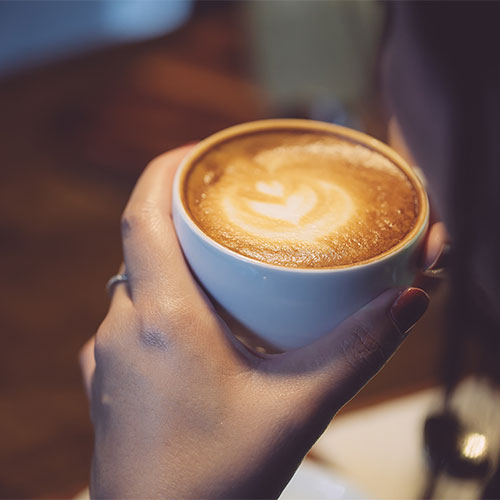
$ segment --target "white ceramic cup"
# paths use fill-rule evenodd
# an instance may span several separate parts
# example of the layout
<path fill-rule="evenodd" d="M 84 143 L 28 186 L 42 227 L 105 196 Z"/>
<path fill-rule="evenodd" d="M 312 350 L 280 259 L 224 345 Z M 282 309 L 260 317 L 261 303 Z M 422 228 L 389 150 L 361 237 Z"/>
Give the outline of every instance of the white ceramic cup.
<path fill-rule="evenodd" d="M 306 120 L 280 119 L 258 121 L 235 126 L 212 135 L 195 146 L 185 158 L 177 170 L 173 186 L 173 219 L 178 238 L 186 259 L 193 273 L 211 297 L 230 316 L 247 330 L 278 350 L 287 350 L 303 346 L 330 332 L 341 322 L 387 288 L 411 286 L 417 271 L 417 256 L 428 226 L 429 212 L 428 199 L 421 181 L 408 164 L 391 148 L 377 140 L 357 131 L 325 123 Z M 251 131 L 278 130 L 284 129 L 326 132 L 357 142 L 382 154 L 401 168 L 417 188 L 420 210 L 415 226 L 409 234 L 387 254 L 364 264 L 354 264 L 350 267 L 318 269 L 297 269 L 268 264 L 245 257 L 219 244 L 204 233 L 194 222 L 185 206 L 181 195 L 186 174 L 195 160 L 205 152 L 222 141 Z"/>

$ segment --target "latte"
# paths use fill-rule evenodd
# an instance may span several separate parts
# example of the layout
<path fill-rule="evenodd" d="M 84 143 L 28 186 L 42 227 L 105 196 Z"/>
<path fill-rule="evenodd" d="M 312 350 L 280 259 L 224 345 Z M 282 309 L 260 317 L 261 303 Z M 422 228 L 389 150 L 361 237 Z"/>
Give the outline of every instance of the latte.
<path fill-rule="evenodd" d="M 421 209 L 418 188 L 403 170 L 389 158 L 365 144 L 329 132 L 273 129 L 237 135 L 213 146 L 197 158 L 184 176 L 182 202 L 193 221 L 208 237 L 223 246 L 246 257 L 273 265 L 296 268 L 336 268 L 362 264 L 381 258 L 403 244 L 415 227 Z"/>

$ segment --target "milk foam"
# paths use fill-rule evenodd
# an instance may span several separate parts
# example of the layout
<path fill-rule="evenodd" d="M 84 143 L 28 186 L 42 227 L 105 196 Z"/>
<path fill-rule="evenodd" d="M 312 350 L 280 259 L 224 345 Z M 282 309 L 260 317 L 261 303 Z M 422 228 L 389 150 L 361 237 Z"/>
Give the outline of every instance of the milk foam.
<path fill-rule="evenodd" d="M 313 244 L 343 224 L 349 219 L 354 208 L 352 201 L 347 193 L 336 185 L 325 182 L 316 181 L 313 185 L 307 184 L 303 181 L 292 193 L 285 195 L 285 187 L 277 181 L 272 181 L 276 194 L 272 194 L 273 199 L 269 201 L 257 201 L 247 197 L 237 198 L 228 195 L 223 198 L 222 205 L 225 216 L 230 223 L 252 235 L 262 238 L 291 243 L 309 243 Z M 270 193 L 267 189 L 259 189 L 259 185 L 269 186 L 261 181 L 256 184 L 256 191 Z M 331 208 L 327 211 L 320 209 L 326 201 Z"/>
<path fill-rule="evenodd" d="M 382 253 L 398 243 L 412 228 L 416 220 L 418 207 L 415 189 L 404 173 L 388 159 L 367 147 L 321 133 L 266 132 L 235 138 L 211 150 L 194 165 L 187 178 L 185 197 L 190 212 L 194 220 L 206 234 L 225 246 L 246 256 L 274 264 L 292 267 L 333 267 L 361 262 Z"/>

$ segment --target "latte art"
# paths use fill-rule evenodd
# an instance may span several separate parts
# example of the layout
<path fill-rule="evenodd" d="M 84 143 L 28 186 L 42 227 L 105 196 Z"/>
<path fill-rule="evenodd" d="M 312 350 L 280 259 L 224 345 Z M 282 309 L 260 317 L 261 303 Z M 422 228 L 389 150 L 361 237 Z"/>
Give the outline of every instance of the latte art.
<path fill-rule="evenodd" d="M 230 249 L 250 258 L 281 266 L 312 268 L 335 267 L 364 262 L 385 252 L 400 242 L 413 229 L 418 211 L 418 202 L 414 187 L 403 171 L 384 156 L 366 147 L 326 133 L 301 133 L 290 131 L 271 131 L 250 134 L 234 138 L 218 145 L 200 157 L 188 173 L 185 183 L 184 201 L 195 223 L 211 238 Z"/>
<path fill-rule="evenodd" d="M 348 220 L 353 209 L 353 204 L 348 194 L 338 186 L 326 181 L 304 178 L 304 172 L 299 172 L 299 178 L 255 182 L 254 191 L 239 189 L 225 191 L 222 201 L 223 214 L 231 224 L 249 233 L 260 237 L 289 243 L 314 242 L 329 234 Z"/>

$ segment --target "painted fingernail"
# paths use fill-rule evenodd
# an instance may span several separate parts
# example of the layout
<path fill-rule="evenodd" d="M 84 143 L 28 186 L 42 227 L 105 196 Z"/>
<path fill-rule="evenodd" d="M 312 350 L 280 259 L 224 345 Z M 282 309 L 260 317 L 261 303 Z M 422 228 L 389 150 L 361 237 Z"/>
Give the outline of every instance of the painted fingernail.
<path fill-rule="evenodd" d="M 398 329 L 403 334 L 407 334 L 421 317 L 427 309 L 429 302 L 429 297 L 426 292 L 418 288 L 408 288 L 402 292 L 392 305 L 389 314 L 390 318 Z"/>
<path fill-rule="evenodd" d="M 445 270 L 449 262 L 449 258 L 451 249 L 451 247 L 448 243 L 444 243 L 441 248 L 440 251 L 432 263 L 428 266 L 426 270 L 428 272 L 430 271 L 433 272 Z"/>

